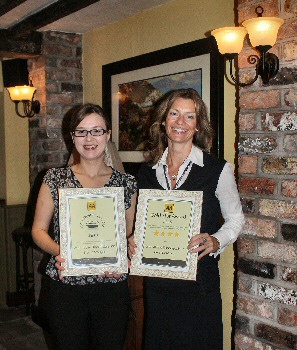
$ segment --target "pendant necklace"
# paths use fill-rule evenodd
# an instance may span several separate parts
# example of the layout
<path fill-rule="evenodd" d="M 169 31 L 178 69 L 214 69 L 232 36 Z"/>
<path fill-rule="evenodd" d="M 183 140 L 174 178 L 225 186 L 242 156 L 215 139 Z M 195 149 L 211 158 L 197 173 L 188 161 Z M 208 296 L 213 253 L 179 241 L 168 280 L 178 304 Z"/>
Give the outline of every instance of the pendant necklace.
<path fill-rule="evenodd" d="M 178 173 L 176 173 L 172 175 L 172 180 L 176 181 L 177 179 Z"/>
<path fill-rule="evenodd" d="M 175 189 L 178 185 L 186 173 L 192 163 L 192 161 L 189 161 L 188 165 L 186 167 L 180 177 L 177 180 L 178 173 L 172 175 L 172 179 L 177 182 L 176 183 L 174 187 L 172 189 Z M 166 170 L 166 165 L 163 165 L 164 176 L 165 176 L 167 188 L 169 190 L 171 190 L 171 188 L 169 182 L 169 181 Z"/>

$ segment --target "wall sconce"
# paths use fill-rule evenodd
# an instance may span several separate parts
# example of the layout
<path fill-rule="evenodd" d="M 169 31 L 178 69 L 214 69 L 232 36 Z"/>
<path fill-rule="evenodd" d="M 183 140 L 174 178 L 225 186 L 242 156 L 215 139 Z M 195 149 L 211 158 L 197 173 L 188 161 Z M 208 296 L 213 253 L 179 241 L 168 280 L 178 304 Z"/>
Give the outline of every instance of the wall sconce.
<path fill-rule="evenodd" d="M 40 111 L 40 102 L 36 100 L 34 102 L 33 98 L 36 90 L 37 89 L 33 86 L 31 78 L 30 81 L 29 86 L 23 85 L 25 86 L 19 86 L 11 87 L 7 88 L 8 91 L 11 99 L 15 104 L 15 110 L 17 115 L 23 118 L 27 117 L 30 118 Z M 22 102 L 23 106 L 24 115 L 20 114 L 18 110 L 18 106 L 19 102 Z"/>
<path fill-rule="evenodd" d="M 259 75 L 265 85 L 277 74 L 279 67 L 279 62 L 278 58 L 275 54 L 267 52 L 276 42 L 278 31 L 284 20 L 276 17 L 261 17 L 264 11 L 262 7 L 258 6 L 255 11 L 259 17 L 246 20 L 242 23 L 243 27 L 226 27 L 213 30 L 211 33 L 216 39 L 219 51 L 229 61 L 230 69 L 230 76 L 234 83 L 242 87 L 251 85 L 258 79 Z M 248 32 L 251 45 L 260 53 L 260 57 L 257 55 L 250 55 L 247 60 L 249 64 L 256 64 L 256 75 L 249 83 L 242 83 L 235 78 L 232 71 L 233 61 L 238 55 L 242 49 L 244 38 Z"/>

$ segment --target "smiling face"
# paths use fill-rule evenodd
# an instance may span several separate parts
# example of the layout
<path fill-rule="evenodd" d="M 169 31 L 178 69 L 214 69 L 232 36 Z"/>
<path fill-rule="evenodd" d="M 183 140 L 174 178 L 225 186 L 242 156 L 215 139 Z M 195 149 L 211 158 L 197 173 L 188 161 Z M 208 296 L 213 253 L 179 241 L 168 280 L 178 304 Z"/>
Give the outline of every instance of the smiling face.
<path fill-rule="evenodd" d="M 73 135 L 72 136 L 73 141 L 78 152 L 82 158 L 89 160 L 97 159 L 104 156 L 105 149 L 106 145 L 110 138 L 110 131 L 100 136 L 93 136 L 89 133 L 84 137 L 77 137 Z M 77 126 L 74 130 L 87 130 L 89 131 L 95 129 L 102 129 L 106 130 L 107 128 L 104 118 L 96 113 L 91 113 L 82 120 Z"/>
<path fill-rule="evenodd" d="M 197 121 L 195 104 L 193 100 L 191 99 L 177 98 L 173 103 L 170 108 L 166 117 L 165 126 L 166 132 L 168 139 L 175 143 L 192 143 L 193 138 L 194 134 L 197 130 Z"/>

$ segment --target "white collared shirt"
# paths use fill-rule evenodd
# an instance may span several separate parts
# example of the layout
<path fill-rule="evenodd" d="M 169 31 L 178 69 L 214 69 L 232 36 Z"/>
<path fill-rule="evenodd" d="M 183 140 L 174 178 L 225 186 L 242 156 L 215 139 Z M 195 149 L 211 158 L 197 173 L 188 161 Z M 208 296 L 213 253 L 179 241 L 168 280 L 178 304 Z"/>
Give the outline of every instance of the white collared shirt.
<path fill-rule="evenodd" d="M 220 175 L 215 193 L 215 194 L 219 201 L 224 223 L 220 229 L 212 235 L 220 241 L 220 250 L 213 254 L 216 258 L 217 255 L 222 253 L 227 246 L 235 242 L 240 233 L 245 221 L 234 175 L 234 168 L 231 164 L 227 162 L 224 167 Z M 182 176 L 176 187 L 179 188 L 184 183 L 188 176 L 193 163 L 203 168 L 203 151 L 193 145 L 190 154 L 180 167 L 178 173 L 177 180 Z M 156 170 L 157 180 L 162 187 L 167 190 L 167 180 L 171 186 L 171 181 L 168 172 L 168 167 L 166 161 L 168 153 L 168 148 L 166 148 L 160 160 L 152 168 Z M 165 175 L 164 172 L 164 165 L 165 167 Z"/>

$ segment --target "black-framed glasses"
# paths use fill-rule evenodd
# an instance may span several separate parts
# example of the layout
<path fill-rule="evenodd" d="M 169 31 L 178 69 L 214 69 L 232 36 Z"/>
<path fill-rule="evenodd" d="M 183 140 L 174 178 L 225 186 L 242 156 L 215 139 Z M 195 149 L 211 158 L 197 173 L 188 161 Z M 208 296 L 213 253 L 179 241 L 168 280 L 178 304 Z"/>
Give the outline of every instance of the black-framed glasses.
<path fill-rule="evenodd" d="M 101 128 L 97 128 L 99 129 L 85 130 L 83 130 L 77 129 L 72 132 L 72 135 L 76 137 L 86 137 L 90 132 L 90 135 L 95 136 L 101 136 L 108 132 L 109 131 Z"/>

